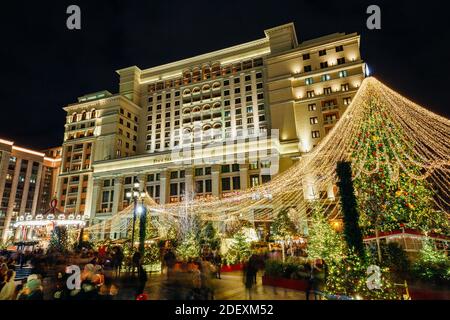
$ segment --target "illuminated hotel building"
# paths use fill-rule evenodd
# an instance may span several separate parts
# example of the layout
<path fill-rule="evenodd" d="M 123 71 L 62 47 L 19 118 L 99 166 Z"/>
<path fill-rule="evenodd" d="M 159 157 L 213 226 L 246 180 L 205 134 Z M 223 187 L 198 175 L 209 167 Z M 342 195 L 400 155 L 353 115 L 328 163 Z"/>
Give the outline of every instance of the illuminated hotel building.
<path fill-rule="evenodd" d="M 0 139 L 0 227 L 1 241 L 6 242 L 13 234 L 13 229 L 12 224 L 19 218 L 33 217 L 37 214 L 41 213 L 48 209 L 51 199 L 56 193 L 56 184 L 59 172 L 59 168 L 61 161 L 61 148 L 53 148 L 40 152 L 27 149 L 17 146 L 11 141 Z"/>
<path fill-rule="evenodd" d="M 359 35 L 338 33 L 299 43 L 293 23 L 266 30 L 264 38 L 213 52 L 147 69 L 141 69 L 135 66 L 119 70 L 119 91 L 116 95 L 105 91 L 79 97 L 78 102 L 63 108 L 67 112 L 61 170 L 58 182 L 58 197 L 61 210 L 89 216 L 93 224 L 113 216 L 130 203 L 126 196 L 136 180 L 159 204 L 181 201 L 184 194 L 193 191 L 196 197 L 224 196 L 269 181 L 275 173 L 267 169 L 276 163 L 276 172 L 283 171 L 301 156 L 311 151 L 330 130 L 342 115 L 365 76 L 366 67 L 360 56 Z M 182 161 L 173 155 L 180 150 L 184 151 Z M 200 158 L 191 149 L 202 150 Z M 242 153 L 240 161 L 230 156 Z M 266 155 L 268 157 L 253 156 L 252 152 Z"/>

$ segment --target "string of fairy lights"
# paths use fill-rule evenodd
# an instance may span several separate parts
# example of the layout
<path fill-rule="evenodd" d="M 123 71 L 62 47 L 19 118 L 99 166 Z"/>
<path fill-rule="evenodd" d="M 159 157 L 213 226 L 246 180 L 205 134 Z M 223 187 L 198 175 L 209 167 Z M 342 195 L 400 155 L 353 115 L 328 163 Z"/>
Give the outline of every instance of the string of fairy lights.
<path fill-rule="evenodd" d="M 242 191 L 228 198 L 190 199 L 180 203 L 158 204 L 147 196 L 145 202 L 148 211 L 158 216 L 159 226 L 175 224 L 179 217 L 187 212 L 198 214 L 202 219 L 224 222 L 242 220 L 270 221 L 282 210 L 289 208 L 305 215 L 313 200 L 321 199 L 323 208 L 328 214 L 328 219 L 334 219 L 340 215 L 340 206 L 336 206 L 337 192 L 336 164 L 340 161 L 352 162 L 354 178 L 377 173 L 381 165 L 388 168 L 394 181 L 399 179 L 400 171 L 412 180 L 428 180 L 436 195 L 433 200 L 436 208 L 449 214 L 450 132 L 450 120 L 433 113 L 402 96 L 372 77 L 365 79 L 350 105 L 335 126 L 316 148 L 296 161 L 294 165 L 265 184 Z M 369 135 L 378 132 L 371 138 L 386 141 L 394 156 L 389 156 L 384 148 L 377 149 L 377 158 L 374 166 L 368 166 L 370 151 L 367 144 L 359 143 L 356 137 Z M 132 205 L 102 223 L 89 226 L 86 231 L 94 233 L 110 229 L 119 224 L 123 219 L 132 217 L 133 207 Z M 377 121 L 371 121 L 375 128 L 368 128 L 369 117 L 377 117 Z"/>

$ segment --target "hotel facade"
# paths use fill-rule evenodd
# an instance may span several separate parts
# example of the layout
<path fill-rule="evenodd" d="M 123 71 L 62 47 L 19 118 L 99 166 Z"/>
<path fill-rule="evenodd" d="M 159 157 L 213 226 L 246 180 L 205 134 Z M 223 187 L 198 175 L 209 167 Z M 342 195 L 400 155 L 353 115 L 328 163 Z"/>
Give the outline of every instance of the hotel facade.
<path fill-rule="evenodd" d="M 0 139 L 0 228 L 1 242 L 5 243 L 9 239 L 14 235 L 13 223 L 21 219 L 28 219 L 46 211 L 49 207 L 52 197 L 56 196 L 56 188 L 58 176 L 60 172 L 61 156 L 62 148 L 58 147 L 42 151 L 35 151 L 18 146 L 12 141 Z M 28 229 L 29 236 L 31 236 L 31 228 Z M 17 234 L 16 239 L 20 237 Z"/>
<path fill-rule="evenodd" d="M 300 157 L 311 151 L 332 128 L 346 110 L 366 74 L 366 65 L 361 59 L 359 47 L 360 35 L 339 33 L 299 43 L 293 23 L 266 30 L 264 38 L 217 51 L 147 69 L 141 69 L 135 66 L 119 70 L 119 92 L 115 94 L 105 91 L 79 97 L 77 102 L 64 108 L 67 114 L 60 172 L 57 183 L 57 196 L 60 211 L 86 216 L 92 224 L 99 223 L 118 213 L 130 203 L 127 197 L 136 181 L 141 191 L 146 191 L 157 203 L 170 203 L 182 201 L 185 194 L 192 194 L 197 198 L 226 197 L 242 190 L 267 182 L 276 174 L 287 169 Z M 114 238 L 118 234 L 112 230 L 105 231 Z"/>

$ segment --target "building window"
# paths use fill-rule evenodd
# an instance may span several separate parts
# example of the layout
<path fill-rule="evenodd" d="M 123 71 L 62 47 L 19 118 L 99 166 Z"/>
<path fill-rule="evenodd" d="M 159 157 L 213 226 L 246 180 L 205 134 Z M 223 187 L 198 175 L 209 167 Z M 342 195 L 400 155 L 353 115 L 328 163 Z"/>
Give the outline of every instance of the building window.
<path fill-rule="evenodd" d="M 203 185 L 203 180 L 199 180 L 201 181 L 195 181 L 195 192 L 198 193 L 202 193 L 204 192 Z"/>
<path fill-rule="evenodd" d="M 341 57 L 343 58 L 338 58 L 337 61 L 338 65 L 340 65 L 345 64 L 346 60 L 345 62 L 345 57 Z"/>
<path fill-rule="evenodd" d="M 316 124 L 318 124 L 318 117 L 311 117 L 310 119 L 310 123 L 311 125 Z"/>
<path fill-rule="evenodd" d="M 307 54 L 303 54 L 303 60 L 309 60 L 310 59 L 310 55 L 308 52 Z"/>
<path fill-rule="evenodd" d="M 322 62 L 320 63 L 320 67 L 321 69 L 328 68 L 328 62 L 324 61 L 326 62 Z"/>
<path fill-rule="evenodd" d="M 250 187 L 255 187 L 259 185 L 259 175 L 251 175 L 250 178 Z"/>
<path fill-rule="evenodd" d="M 319 52 L 319 56 L 323 56 L 326 55 L 327 51 L 326 53 L 326 49 L 321 50 Z"/>
<path fill-rule="evenodd" d="M 233 189 L 235 190 L 239 190 L 241 188 L 240 185 L 240 177 L 238 176 L 232 178 L 233 185 Z"/>
<path fill-rule="evenodd" d="M 222 165 L 221 168 L 221 172 L 224 173 L 229 173 L 230 171 L 230 166 L 228 165 Z"/>
<path fill-rule="evenodd" d="M 261 175 L 262 184 L 264 184 L 271 181 L 271 176 L 269 175 Z"/>
<path fill-rule="evenodd" d="M 320 132 L 318 131 L 312 131 L 312 138 L 320 138 Z"/>
<path fill-rule="evenodd" d="M 195 176 L 203 176 L 203 168 L 195 168 Z"/>
<path fill-rule="evenodd" d="M 341 91 L 349 91 L 349 84 L 348 83 L 346 84 L 342 84 L 341 87 Z"/>
<path fill-rule="evenodd" d="M 346 106 L 350 104 L 351 102 L 351 98 L 349 97 L 345 98 L 343 100 L 344 105 L 346 105 Z"/>
<path fill-rule="evenodd" d="M 316 104 L 309 104 L 308 107 L 308 111 L 316 111 Z"/>
<path fill-rule="evenodd" d="M 343 46 L 341 45 L 336 47 L 336 52 L 342 52 L 343 50 Z"/>
<path fill-rule="evenodd" d="M 307 91 L 307 97 L 310 98 L 314 97 L 315 95 L 314 91 Z"/>
<path fill-rule="evenodd" d="M 324 94 L 327 95 L 331 94 L 332 92 L 332 88 L 330 87 L 326 87 L 328 88 L 324 88 Z"/>
<path fill-rule="evenodd" d="M 306 78 L 305 80 L 305 84 L 308 85 L 312 85 L 313 83 L 313 79 L 311 76 L 310 78 Z"/>
<path fill-rule="evenodd" d="M 222 191 L 227 191 L 231 190 L 230 178 L 228 177 L 221 179 L 222 183 Z"/>
<path fill-rule="evenodd" d="M 212 192 L 212 181 L 210 180 L 205 180 L 205 192 L 209 193 Z"/>
<path fill-rule="evenodd" d="M 304 71 L 305 73 L 313 71 L 312 70 L 312 69 L 311 65 L 308 65 L 304 67 Z"/>
<path fill-rule="evenodd" d="M 339 72 L 339 76 L 340 78 L 347 77 L 348 76 L 348 72 L 345 70 Z"/>
<path fill-rule="evenodd" d="M 178 195 L 178 183 L 171 183 L 170 186 L 170 196 L 174 196 Z"/>

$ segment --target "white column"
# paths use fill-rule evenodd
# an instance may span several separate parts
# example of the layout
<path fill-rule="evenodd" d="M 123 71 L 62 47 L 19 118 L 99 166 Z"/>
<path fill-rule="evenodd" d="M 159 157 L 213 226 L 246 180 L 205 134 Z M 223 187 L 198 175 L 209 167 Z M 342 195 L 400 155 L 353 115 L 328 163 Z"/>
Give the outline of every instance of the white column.
<path fill-rule="evenodd" d="M 192 167 L 190 168 L 186 168 L 185 171 L 185 194 L 187 195 L 191 194 L 194 190 L 194 188 L 193 183 L 194 185 L 193 178 L 193 169 Z"/>
<path fill-rule="evenodd" d="M 36 215 L 36 211 L 39 197 L 39 194 L 42 189 L 41 186 L 42 177 L 43 165 L 41 162 L 39 165 L 36 181 L 36 183 L 35 194 L 34 192 L 32 207 L 31 213 L 34 217 Z"/>
<path fill-rule="evenodd" d="M 84 178 L 84 174 L 80 174 L 79 177 L 78 187 L 77 190 L 78 190 L 77 195 L 76 205 L 75 209 L 75 213 L 78 214 L 80 213 L 81 200 L 81 196 L 83 187 Z"/>
<path fill-rule="evenodd" d="M 92 218 L 94 216 L 95 212 L 91 212 L 91 207 L 92 203 L 93 193 L 94 179 L 92 174 L 88 174 L 88 180 L 86 196 L 85 202 L 85 206 L 84 215 L 88 215 L 87 216 Z"/>
<path fill-rule="evenodd" d="M 212 183 L 212 195 L 216 197 L 219 197 L 220 195 L 220 169 L 221 167 L 222 166 L 214 164 L 216 165 L 212 165 L 211 173 Z"/>
<path fill-rule="evenodd" d="M 240 189 L 242 190 L 246 190 L 248 187 L 248 165 L 246 164 L 240 164 Z"/>
<path fill-rule="evenodd" d="M 122 211 L 122 201 L 123 197 L 122 194 L 124 178 L 122 177 L 115 177 L 114 180 L 114 193 L 112 211 L 112 215 L 113 215 L 117 214 L 121 209 Z"/>
<path fill-rule="evenodd" d="M 12 183 L 10 196 L 8 204 L 8 208 L 7 213 L 5 219 L 2 237 L 3 244 L 4 243 L 8 240 L 8 231 L 10 226 L 14 208 L 15 200 L 17 189 L 19 175 L 20 171 L 21 163 L 21 159 L 17 159 Z"/>
<path fill-rule="evenodd" d="M 11 156 L 10 152 L 4 151 L 3 150 L 0 154 L 1 155 L 0 164 L 0 202 L 2 198 L 3 197 L 4 187 L 8 170 L 10 156 Z"/>
<path fill-rule="evenodd" d="M 22 196 L 21 203 L 19 211 L 19 214 L 23 214 L 25 213 L 28 196 L 30 183 L 31 175 L 32 171 L 33 161 L 32 160 L 28 160 L 27 170 L 25 176 L 24 187 Z"/>
<path fill-rule="evenodd" d="M 90 212 L 87 214 L 89 214 L 91 219 L 95 218 L 96 212 L 97 214 L 97 209 L 98 199 L 100 191 L 100 186 L 101 180 L 96 178 L 94 178 L 93 181 L 93 185 L 92 196 L 90 200 Z"/>
<path fill-rule="evenodd" d="M 170 182 L 169 171 L 166 169 L 164 169 L 164 170 L 160 172 L 160 203 L 163 204 L 168 203 L 169 197 L 169 188 Z"/>

